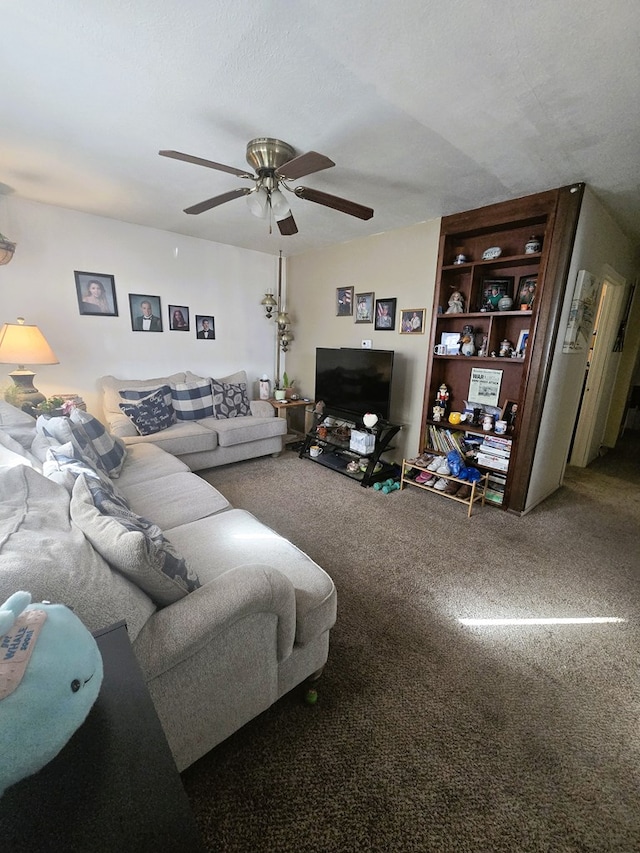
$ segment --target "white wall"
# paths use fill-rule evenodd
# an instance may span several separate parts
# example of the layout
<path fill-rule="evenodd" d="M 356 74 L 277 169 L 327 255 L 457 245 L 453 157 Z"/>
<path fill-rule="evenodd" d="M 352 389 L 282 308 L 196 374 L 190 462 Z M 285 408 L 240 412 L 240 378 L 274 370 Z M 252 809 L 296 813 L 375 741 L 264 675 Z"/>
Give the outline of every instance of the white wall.
<path fill-rule="evenodd" d="M 578 223 L 548 387 L 533 465 L 525 511 L 529 510 L 559 487 L 562 483 L 574 426 L 578 411 L 588 354 L 587 350 L 571 353 L 562 353 L 563 341 L 578 270 L 584 269 L 602 279 L 608 265 L 629 282 L 634 280 L 637 273 L 636 247 L 628 240 L 590 189 L 585 187 Z M 614 394 L 614 400 L 625 396 L 638 347 L 637 324 L 635 330 L 630 322 L 624 353 L 619 358 L 632 366 L 628 370 L 620 371 Z"/>
<path fill-rule="evenodd" d="M 391 456 L 397 461 L 418 454 L 420 429 L 440 226 L 440 219 L 295 256 L 287 260 L 287 307 L 293 321 L 295 340 L 286 358 L 287 372 L 296 382 L 302 394 L 312 397 L 314 393 L 316 347 L 360 347 L 362 339 L 370 339 L 374 349 L 391 349 L 395 351 L 391 411 L 391 420 L 403 424 L 404 428 L 395 442 L 396 449 Z M 374 331 L 374 324 L 355 324 L 355 317 L 336 317 L 336 288 L 353 286 L 356 293 L 373 291 L 378 299 L 397 298 L 396 330 L 392 331 Z M 398 328 L 400 310 L 425 307 L 425 333 L 420 335 L 399 335 Z"/>
<path fill-rule="evenodd" d="M 267 323 L 260 302 L 267 288 L 276 288 L 277 260 L 274 256 L 31 202 L 9 199 L 0 212 L 0 231 L 18 244 L 13 260 L 0 268 L 0 322 L 14 322 L 19 315 L 39 326 L 59 359 L 60 365 L 31 367 L 36 373 L 35 386 L 43 393 L 80 392 L 92 414 L 102 417 L 96 379 L 107 372 L 122 378 L 152 377 L 186 369 L 205 375 L 221 376 L 245 368 L 252 383 L 264 372 L 273 375 L 275 354 L 275 323 Z M 73 270 L 114 274 L 119 317 L 80 316 Z M 164 331 L 160 333 L 131 332 L 128 293 L 160 296 Z M 168 330 L 168 304 L 189 306 L 191 330 L 187 333 Z M 215 316 L 215 341 L 198 341 L 195 336 L 195 314 Z M 16 365 L 0 365 L 0 390 L 11 384 L 8 374 Z"/>

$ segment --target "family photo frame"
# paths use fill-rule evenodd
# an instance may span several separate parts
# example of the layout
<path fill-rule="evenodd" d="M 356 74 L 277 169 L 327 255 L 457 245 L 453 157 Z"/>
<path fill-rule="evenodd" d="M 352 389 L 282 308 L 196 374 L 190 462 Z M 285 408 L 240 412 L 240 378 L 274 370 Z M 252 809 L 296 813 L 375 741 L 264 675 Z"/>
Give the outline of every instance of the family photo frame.
<path fill-rule="evenodd" d="M 196 338 L 200 340 L 215 340 L 215 318 L 211 315 L 196 315 Z"/>
<path fill-rule="evenodd" d="M 355 295 L 356 303 L 356 312 L 355 323 L 373 323 L 374 319 L 374 292 L 367 292 L 365 293 L 358 293 Z"/>
<path fill-rule="evenodd" d="M 168 306 L 169 328 L 173 331 L 190 331 L 189 309 L 188 306 L 170 305 Z"/>
<path fill-rule="evenodd" d="M 348 287 L 338 287 L 336 290 L 336 316 L 352 316 L 353 314 L 354 286 Z"/>
<path fill-rule="evenodd" d="M 80 271 L 74 271 L 76 290 L 80 315 L 87 316 L 118 316 L 118 312 L 115 288 L 115 279 L 113 275 Z"/>
<path fill-rule="evenodd" d="M 129 294 L 129 301 L 132 329 L 137 332 L 139 331 L 162 332 L 163 328 L 160 297 L 141 294 Z"/>
<path fill-rule="evenodd" d="M 396 314 L 396 310 L 397 298 L 392 298 L 388 299 L 375 299 L 375 321 L 374 330 L 391 331 L 395 330 Z"/>
<path fill-rule="evenodd" d="M 425 330 L 424 325 L 426 309 L 423 308 L 419 309 L 402 309 L 400 313 L 400 326 L 399 330 L 400 334 L 423 334 Z"/>

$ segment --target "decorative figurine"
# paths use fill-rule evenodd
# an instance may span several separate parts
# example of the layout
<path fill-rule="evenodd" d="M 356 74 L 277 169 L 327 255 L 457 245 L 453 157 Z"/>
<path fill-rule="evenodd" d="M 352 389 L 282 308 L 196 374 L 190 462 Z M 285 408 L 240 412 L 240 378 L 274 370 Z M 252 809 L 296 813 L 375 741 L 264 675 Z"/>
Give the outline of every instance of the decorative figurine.
<path fill-rule="evenodd" d="M 513 345 L 508 339 L 504 339 L 500 345 L 499 356 L 502 357 L 506 357 L 506 358 L 510 357 L 513 350 Z"/>
<path fill-rule="evenodd" d="M 448 314 L 460 313 L 464 313 L 464 300 L 462 294 L 458 291 L 454 291 L 451 296 L 448 303 L 448 307 L 445 313 Z"/>
<path fill-rule="evenodd" d="M 437 422 L 443 420 L 446 413 L 446 408 L 449 397 L 449 392 L 446 385 L 443 383 L 439 388 L 436 397 L 436 401 L 433 410 L 433 420 Z"/>
<path fill-rule="evenodd" d="M 477 353 L 479 357 L 488 357 L 488 335 L 483 334 L 481 347 Z"/>
<path fill-rule="evenodd" d="M 464 325 L 458 342 L 459 354 L 466 356 L 471 356 L 475 355 L 476 349 L 474 339 L 474 330 L 472 325 Z"/>
<path fill-rule="evenodd" d="M 530 254 L 537 253 L 541 251 L 541 243 L 539 239 L 533 234 L 529 239 L 525 245 L 525 254 Z"/>

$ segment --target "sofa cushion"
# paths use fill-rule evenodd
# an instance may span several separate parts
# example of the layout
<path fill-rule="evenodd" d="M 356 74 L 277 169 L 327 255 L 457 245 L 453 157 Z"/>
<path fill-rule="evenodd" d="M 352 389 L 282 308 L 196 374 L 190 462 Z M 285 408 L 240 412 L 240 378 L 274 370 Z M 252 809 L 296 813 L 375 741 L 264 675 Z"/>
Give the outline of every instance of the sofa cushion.
<path fill-rule="evenodd" d="M 325 571 L 294 545 L 243 510 L 231 509 L 223 513 L 198 520 L 166 531 L 172 542 L 185 556 L 204 584 L 231 569 L 246 564 L 258 563 L 273 567 L 290 579 L 295 589 L 296 605 L 296 642 L 305 643 L 318 637 L 334 624 L 336 616 L 336 592 L 332 581 Z"/>
<path fill-rule="evenodd" d="M 39 467 L 39 461 L 29 450 L 25 449 L 21 443 L 16 440 L 9 434 L 0 429 L 0 466 L 12 466 L 18 464 L 28 465 L 30 467 Z"/>
<path fill-rule="evenodd" d="M 210 380 L 205 379 L 199 381 L 171 384 L 172 402 L 178 420 L 185 420 L 192 421 L 213 416 L 214 411 L 212 390 Z"/>
<path fill-rule="evenodd" d="M 119 404 L 122 400 L 121 394 L 123 390 L 140 390 L 149 393 L 164 385 L 169 385 L 173 382 L 185 382 L 185 372 L 180 372 L 168 376 L 141 380 L 137 379 L 119 379 L 110 375 L 104 376 L 99 380 L 103 393 L 103 407 L 106 414 L 113 413 L 120 413 Z"/>
<path fill-rule="evenodd" d="M 287 424 L 284 419 L 275 417 L 264 418 L 246 417 L 237 417 L 239 418 L 215 419 L 201 422 L 203 426 L 207 427 L 217 433 L 217 440 L 220 447 L 229 447 L 247 442 L 284 435 L 287 430 Z"/>
<path fill-rule="evenodd" d="M 48 600 L 69 605 L 89 629 L 95 631 L 125 618 L 132 641 L 155 610 L 152 601 L 136 586 L 121 575 L 112 571 L 69 517 L 70 497 L 64 488 L 27 466 L 0 469 L 0 601 L 19 589 L 31 592 L 34 601 Z"/>
<path fill-rule="evenodd" d="M 229 508 L 229 503 L 223 495 L 197 475 L 190 472 L 177 472 L 154 480 L 151 486 L 145 481 L 122 488 L 119 479 L 118 484 L 119 490 L 134 511 L 147 518 L 152 518 L 161 529 L 165 530 L 224 510 Z"/>
<path fill-rule="evenodd" d="M 169 427 L 175 421 L 175 414 L 172 406 L 167 406 L 165 392 L 160 388 L 148 395 L 141 398 L 134 402 L 119 403 L 120 409 L 130 418 L 139 434 L 143 436 L 155 434 Z M 169 392 L 169 398 L 171 397 L 169 387 L 165 386 Z M 129 392 L 137 394 L 142 392 Z"/>
<path fill-rule="evenodd" d="M 166 429 L 147 437 L 137 436 L 123 439 L 128 449 L 139 443 L 152 443 L 168 453 L 178 455 L 214 450 L 218 444 L 217 435 L 214 431 L 203 426 L 208 421 L 213 425 L 217 422 L 210 418 L 202 422 L 188 421 L 179 421 Z"/>
<path fill-rule="evenodd" d="M 196 574 L 190 572 L 184 560 L 155 523 L 133 512 L 123 499 L 97 481 L 82 476 L 77 478 L 71 497 L 71 517 L 98 551 L 110 565 L 136 584 L 159 606 L 165 606 L 179 600 L 201 585 Z"/>
<path fill-rule="evenodd" d="M 174 456 L 165 452 L 152 443 L 142 443 L 129 445 L 126 462 L 118 479 L 118 488 L 122 493 L 128 486 L 138 483 L 149 483 L 154 480 L 172 473 L 190 471 L 189 467 L 183 462 Z"/>
<path fill-rule="evenodd" d="M 213 401 L 214 417 L 218 419 L 225 419 L 246 416 L 251 416 L 251 411 L 247 394 L 247 390 L 246 383 L 229 383 L 211 378 L 211 387 L 213 394 Z"/>
<path fill-rule="evenodd" d="M 30 450 L 35 433 L 36 422 L 34 418 L 0 398 L 0 428 L 21 444 L 24 449 Z"/>

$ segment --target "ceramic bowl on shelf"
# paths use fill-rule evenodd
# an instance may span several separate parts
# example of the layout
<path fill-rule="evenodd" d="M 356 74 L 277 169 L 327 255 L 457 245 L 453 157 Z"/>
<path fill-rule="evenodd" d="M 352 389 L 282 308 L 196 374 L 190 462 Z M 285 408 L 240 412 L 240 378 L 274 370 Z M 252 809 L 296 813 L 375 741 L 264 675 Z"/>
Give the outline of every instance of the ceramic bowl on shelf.
<path fill-rule="evenodd" d="M 500 247 L 490 247 L 483 252 L 482 259 L 485 260 L 492 260 L 501 256 L 502 250 Z"/>

